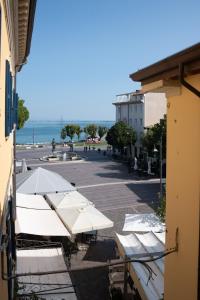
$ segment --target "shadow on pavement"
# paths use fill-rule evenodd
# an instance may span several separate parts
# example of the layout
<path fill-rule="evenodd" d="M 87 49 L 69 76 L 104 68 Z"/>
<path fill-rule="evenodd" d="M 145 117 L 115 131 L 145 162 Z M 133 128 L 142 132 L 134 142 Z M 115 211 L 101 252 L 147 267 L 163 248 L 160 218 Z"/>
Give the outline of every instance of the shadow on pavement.
<path fill-rule="evenodd" d="M 106 262 L 107 261 L 112 259 L 116 259 L 115 242 L 113 239 L 107 239 L 102 241 L 98 241 L 95 243 L 91 243 L 83 259 L 83 260 L 88 261 Z"/>
<path fill-rule="evenodd" d="M 133 184 L 129 183 L 131 184 L 126 184 L 126 185 L 131 191 L 137 195 L 139 199 L 137 201 L 138 203 L 142 203 L 146 204 L 155 210 L 158 206 L 159 202 L 159 190 L 160 186 L 159 183 L 155 183 L 139 184 Z"/>
<path fill-rule="evenodd" d="M 70 272 L 70 276 L 72 281 L 72 284 L 76 286 L 75 287 L 77 298 L 79 300 L 110 300 L 109 291 L 108 286 L 109 288 L 108 270 L 109 269 L 104 267 L 100 267 L 97 269 L 91 269 L 80 271 L 76 271 Z"/>

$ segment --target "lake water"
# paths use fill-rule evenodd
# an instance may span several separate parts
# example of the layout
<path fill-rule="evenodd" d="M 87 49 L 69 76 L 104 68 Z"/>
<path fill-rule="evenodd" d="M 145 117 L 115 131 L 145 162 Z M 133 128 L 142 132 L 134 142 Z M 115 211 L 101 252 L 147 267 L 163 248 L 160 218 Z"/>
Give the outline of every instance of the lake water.
<path fill-rule="evenodd" d="M 85 127 L 89 124 L 95 124 L 98 126 L 104 126 L 108 128 L 110 128 L 114 123 L 114 121 L 28 121 L 25 125 L 25 127 L 19 130 L 17 130 L 16 140 L 17 144 L 47 143 L 51 143 L 52 139 L 55 138 L 56 142 L 61 142 L 60 133 L 62 128 L 67 124 L 79 124 L 81 128 Z M 82 133 L 80 137 L 80 139 L 84 139 L 86 134 Z M 76 141 L 78 137 L 74 137 L 74 141 Z"/>

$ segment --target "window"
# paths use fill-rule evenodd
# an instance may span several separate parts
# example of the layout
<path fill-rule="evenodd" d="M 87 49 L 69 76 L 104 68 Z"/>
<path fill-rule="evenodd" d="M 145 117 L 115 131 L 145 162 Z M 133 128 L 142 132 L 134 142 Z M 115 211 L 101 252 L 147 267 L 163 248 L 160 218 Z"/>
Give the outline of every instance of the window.
<path fill-rule="evenodd" d="M 136 128 L 137 126 L 137 119 L 135 119 L 134 124 Z"/>
<path fill-rule="evenodd" d="M 12 130 L 13 124 L 13 116 L 12 109 L 13 111 L 12 100 L 13 96 L 12 85 L 12 76 L 10 70 L 10 65 L 8 61 L 6 59 L 6 68 L 5 73 L 6 71 L 5 89 L 5 138 L 6 136 L 7 138 Z"/>
<path fill-rule="evenodd" d="M 144 119 L 140 118 L 140 125 L 143 126 L 143 120 Z"/>
<path fill-rule="evenodd" d="M 139 95 L 136 96 L 137 101 L 139 101 L 141 98 L 141 96 Z"/>
<path fill-rule="evenodd" d="M 135 111 L 136 113 L 137 111 L 137 104 L 134 105 Z"/>

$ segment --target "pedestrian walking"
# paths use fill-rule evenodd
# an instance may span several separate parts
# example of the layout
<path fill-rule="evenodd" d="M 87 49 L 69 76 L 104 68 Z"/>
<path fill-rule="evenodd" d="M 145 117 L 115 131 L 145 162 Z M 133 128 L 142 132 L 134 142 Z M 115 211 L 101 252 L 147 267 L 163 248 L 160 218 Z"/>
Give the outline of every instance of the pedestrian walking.
<path fill-rule="evenodd" d="M 52 153 L 55 151 L 56 145 L 55 139 L 53 138 L 51 143 L 52 147 Z"/>

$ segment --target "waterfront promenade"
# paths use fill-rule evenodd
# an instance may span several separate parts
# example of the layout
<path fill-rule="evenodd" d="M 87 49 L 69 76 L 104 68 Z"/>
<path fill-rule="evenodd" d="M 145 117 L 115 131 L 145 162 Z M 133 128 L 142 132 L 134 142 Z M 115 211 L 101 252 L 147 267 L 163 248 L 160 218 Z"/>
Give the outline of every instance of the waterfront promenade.
<path fill-rule="evenodd" d="M 136 175 L 128 173 L 128 169 L 126 165 L 120 162 L 113 161 L 110 155 L 103 156 L 102 150 L 99 154 L 97 151 L 91 150 L 84 153 L 82 148 L 76 148 L 78 154 L 85 158 L 81 161 L 54 162 L 48 163 L 40 161 L 39 158 L 43 156 L 51 153 L 51 148 L 39 149 L 21 150 L 17 151 L 17 159 L 25 158 L 28 166 L 33 169 L 38 166 L 44 167 L 49 170 L 57 172 L 70 182 L 74 182 L 78 190 L 82 194 L 95 204 L 95 206 L 114 222 L 114 227 L 99 231 L 97 243 L 92 245 L 84 251 L 80 251 L 76 254 L 72 256 L 72 267 L 82 266 L 81 267 L 104 262 L 110 259 L 116 258 L 115 244 L 114 241 L 115 232 L 122 233 L 125 215 L 127 213 L 143 213 L 152 212 L 158 203 L 159 183 L 158 179 L 143 180 L 139 179 Z M 78 290 L 78 298 L 82 300 L 92 299 L 95 300 L 109 299 L 108 286 L 108 270 L 101 268 L 97 270 L 78 271 L 72 274 L 72 279 Z"/>

